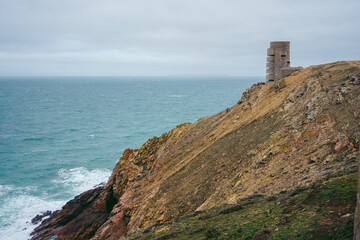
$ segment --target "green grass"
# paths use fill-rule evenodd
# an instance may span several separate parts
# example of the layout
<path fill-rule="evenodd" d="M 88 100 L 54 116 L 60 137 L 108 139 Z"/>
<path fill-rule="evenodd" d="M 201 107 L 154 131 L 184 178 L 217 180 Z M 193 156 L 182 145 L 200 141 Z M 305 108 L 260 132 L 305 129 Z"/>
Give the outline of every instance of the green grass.
<path fill-rule="evenodd" d="M 226 214 L 215 215 L 216 212 L 225 207 L 223 206 L 205 211 L 195 213 L 193 215 L 178 221 L 169 222 L 152 228 L 145 233 L 141 230 L 130 235 L 128 239 L 195 239 L 251 239 L 257 231 L 263 231 L 271 239 L 352 239 L 353 223 L 352 213 L 354 212 L 356 200 L 357 178 L 357 174 L 350 174 L 333 179 L 321 184 L 320 183 L 280 203 L 275 203 L 274 199 L 285 196 L 287 193 L 280 195 L 269 197 L 259 197 L 248 200 L 243 200 L 237 204 L 243 205 L 243 208 Z"/>

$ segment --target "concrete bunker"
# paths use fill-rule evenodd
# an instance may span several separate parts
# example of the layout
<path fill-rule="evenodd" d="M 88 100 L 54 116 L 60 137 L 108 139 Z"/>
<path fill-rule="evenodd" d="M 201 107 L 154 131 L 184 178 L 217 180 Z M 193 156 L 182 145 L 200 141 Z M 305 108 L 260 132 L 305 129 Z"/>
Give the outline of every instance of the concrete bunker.
<path fill-rule="evenodd" d="M 302 69 L 302 67 L 290 67 L 290 42 L 288 41 L 272 41 L 274 42 L 270 42 L 270 46 L 267 50 L 266 79 L 268 81 L 274 81 L 283 78 L 300 69 Z"/>

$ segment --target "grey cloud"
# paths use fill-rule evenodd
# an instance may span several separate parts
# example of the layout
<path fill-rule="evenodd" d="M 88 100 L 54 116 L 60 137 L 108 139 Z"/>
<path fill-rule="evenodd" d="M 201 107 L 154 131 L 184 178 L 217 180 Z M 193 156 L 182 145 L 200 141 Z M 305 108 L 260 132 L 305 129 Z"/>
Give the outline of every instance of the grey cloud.
<path fill-rule="evenodd" d="M 337 1 L 314 1 L 256 0 L 252 1 L 224 0 L 112 0 L 96 1 L 92 0 L 60 1 L 36 0 L 0 0 L 0 75 L 144 75 L 188 73 L 220 73 L 242 75 L 265 75 L 265 53 L 270 40 L 290 40 L 292 44 L 292 64 L 304 66 L 339 60 L 353 60 L 360 58 L 360 23 L 357 12 L 360 7 L 359 0 Z"/>

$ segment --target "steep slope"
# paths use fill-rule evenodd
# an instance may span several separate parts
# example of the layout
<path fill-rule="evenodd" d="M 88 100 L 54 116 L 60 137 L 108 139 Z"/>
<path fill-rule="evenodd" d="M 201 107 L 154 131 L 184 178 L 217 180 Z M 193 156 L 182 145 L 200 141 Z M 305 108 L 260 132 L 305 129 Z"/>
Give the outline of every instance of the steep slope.
<path fill-rule="evenodd" d="M 359 157 L 360 127 L 360 61 L 340 62 L 306 68 L 278 81 L 266 84 L 259 83 L 246 90 L 238 104 L 216 115 L 202 119 L 193 124 L 187 123 L 178 126 L 170 132 L 149 140 L 137 150 L 126 149 L 116 166 L 106 186 L 87 191 L 67 203 L 61 211 L 55 213 L 35 230 L 33 239 L 89 239 L 115 239 L 157 223 L 166 222 L 194 211 L 206 210 L 224 204 L 235 204 L 252 194 L 273 195 L 301 188 L 308 188 L 317 182 L 328 180 L 334 177 L 356 172 Z"/>
<path fill-rule="evenodd" d="M 294 191 L 277 194 L 273 196 L 256 194 L 243 199 L 234 204 L 220 206 L 202 211 L 197 211 L 167 222 L 155 224 L 145 229 L 133 232 L 126 237 L 130 240 L 161 239 L 193 240 L 216 239 L 257 239 L 261 240 L 268 239 L 317 239 L 332 240 L 347 239 L 351 240 L 353 233 L 353 214 L 355 205 L 357 178 L 356 174 L 346 174 L 339 177 L 332 178 L 328 181 L 318 182 L 307 188 L 298 189 Z"/>

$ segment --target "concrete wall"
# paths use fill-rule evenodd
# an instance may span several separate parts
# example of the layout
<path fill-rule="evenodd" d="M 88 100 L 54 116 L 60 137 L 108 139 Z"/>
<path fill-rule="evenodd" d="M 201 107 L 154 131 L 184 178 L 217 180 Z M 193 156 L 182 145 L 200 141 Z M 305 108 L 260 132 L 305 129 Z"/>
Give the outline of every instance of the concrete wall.
<path fill-rule="evenodd" d="M 282 78 L 289 75 L 293 72 L 298 70 L 301 68 L 294 68 L 290 67 L 290 42 L 288 41 L 276 41 L 270 43 L 270 48 L 267 49 L 267 61 L 266 68 L 267 66 L 266 74 L 267 72 L 266 80 L 270 81 L 274 81 Z"/>
<path fill-rule="evenodd" d="M 301 67 L 283 67 L 285 68 L 281 68 L 281 76 L 284 77 L 289 75 L 294 72 L 299 70 L 303 68 Z"/>

